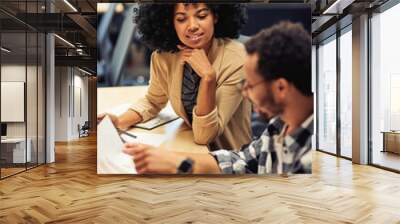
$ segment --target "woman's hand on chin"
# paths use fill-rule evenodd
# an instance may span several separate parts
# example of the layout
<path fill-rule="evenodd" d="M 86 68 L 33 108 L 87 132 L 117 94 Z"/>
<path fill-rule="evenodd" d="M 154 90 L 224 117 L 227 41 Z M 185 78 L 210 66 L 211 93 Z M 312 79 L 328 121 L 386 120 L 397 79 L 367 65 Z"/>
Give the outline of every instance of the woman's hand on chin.
<path fill-rule="evenodd" d="M 215 70 L 213 68 L 204 50 L 205 49 L 194 49 L 181 45 L 177 45 L 178 49 L 180 49 L 180 59 L 182 63 L 182 64 L 187 63 L 191 66 L 194 71 L 203 79 L 208 80 L 215 80 L 216 76 Z"/>

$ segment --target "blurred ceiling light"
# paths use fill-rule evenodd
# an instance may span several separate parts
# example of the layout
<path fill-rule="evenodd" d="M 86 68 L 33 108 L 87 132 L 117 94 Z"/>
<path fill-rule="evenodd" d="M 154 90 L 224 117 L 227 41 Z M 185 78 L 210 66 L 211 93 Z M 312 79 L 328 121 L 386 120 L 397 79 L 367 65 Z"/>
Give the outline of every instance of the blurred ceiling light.
<path fill-rule="evenodd" d="M 121 3 L 119 3 L 116 5 L 115 12 L 120 13 L 124 11 L 124 5 Z"/>
<path fill-rule="evenodd" d="M 108 9 L 111 3 L 97 3 L 97 12 L 102 13 L 106 12 Z"/>
<path fill-rule="evenodd" d="M 83 49 L 78 48 L 77 50 L 76 48 L 76 52 L 79 54 L 77 55 L 83 55 Z"/>
<path fill-rule="evenodd" d="M 2 52 L 3 51 L 7 53 L 10 53 L 12 51 L 6 48 L 2 47 L 0 48 Z"/>
<path fill-rule="evenodd" d="M 75 48 L 75 45 L 74 45 L 65 39 L 60 36 L 56 34 L 53 35 L 68 45 L 74 48 Z"/>
<path fill-rule="evenodd" d="M 64 0 L 64 1 L 73 11 L 78 12 L 78 10 L 69 2 L 67 1 L 69 0 Z"/>
<path fill-rule="evenodd" d="M 115 11 L 115 12 L 119 13 L 123 12 L 125 7 L 124 6 L 122 3 L 117 3 L 119 4 L 113 3 L 97 3 L 97 12 L 99 13 L 103 13 L 108 12 L 106 11 L 110 8 L 111 4 L 116 4 Z"/>

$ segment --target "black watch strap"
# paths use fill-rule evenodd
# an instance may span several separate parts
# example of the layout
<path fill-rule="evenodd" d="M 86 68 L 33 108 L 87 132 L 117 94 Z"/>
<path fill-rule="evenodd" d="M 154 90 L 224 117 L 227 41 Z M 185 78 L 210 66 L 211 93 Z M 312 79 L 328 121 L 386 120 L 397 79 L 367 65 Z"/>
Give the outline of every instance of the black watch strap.
<path fill-rule="evenodd" d="M 177 173 L 180 174 L 191 174 L 193 172 L 193 168 L 194 162 L 192 159 L 188 158 L 186 158 L 186 159 L 182 161 L 177 170 Z"/>

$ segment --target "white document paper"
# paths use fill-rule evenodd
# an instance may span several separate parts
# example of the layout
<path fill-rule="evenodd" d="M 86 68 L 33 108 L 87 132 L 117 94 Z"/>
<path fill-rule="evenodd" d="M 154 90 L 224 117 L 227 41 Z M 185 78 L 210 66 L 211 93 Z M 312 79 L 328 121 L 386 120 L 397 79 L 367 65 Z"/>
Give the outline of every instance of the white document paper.
<path fill-rule="evenodd" d="M 166 141 L 167 138 L 166 135 L 158 134 L 147 133 L 141 132 L 128 132 L 132 134 L 137 137 L 135 138 L 125 134 L 121 134 L 121 136 L 126 142 L 133 143 L 138 143 L 150 145 L 155 147 L 159 147 L 162 143 Z"/>
<path fill-rule="evenodd" d="M 132 156 L 126 154 L 122 152 L 123 147 L 123 143 L 116 129 L 107 115 L 100 123 L 97 130 L 97 174 L 135 174 L 137 173 L 134 162 Z"/>

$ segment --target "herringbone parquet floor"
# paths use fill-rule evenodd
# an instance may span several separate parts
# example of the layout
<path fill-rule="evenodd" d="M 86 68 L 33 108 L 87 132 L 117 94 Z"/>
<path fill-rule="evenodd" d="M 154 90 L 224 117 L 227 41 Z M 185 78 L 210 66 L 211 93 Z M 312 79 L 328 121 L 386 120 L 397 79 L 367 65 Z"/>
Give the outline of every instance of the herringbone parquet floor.
<path fill-rule="evenodd" d="M 289 177 L 253 176 L 228 177 L 212 176 L 190 177 L 155 176 L 140 177 L 128 176 L 97 176 L 96 171 L 96 141 L 94 136 L 67 144 L 57 144 L 56 163 L 40 167 L 4 180 L 0 181 L 0 223 L 179 223 L 356 223 L 400 223 L 400 175 L 367 166 L 352 165 L 351 162 L 318 152 L 314 156 L 313 175 L 302 175 Z"/>

